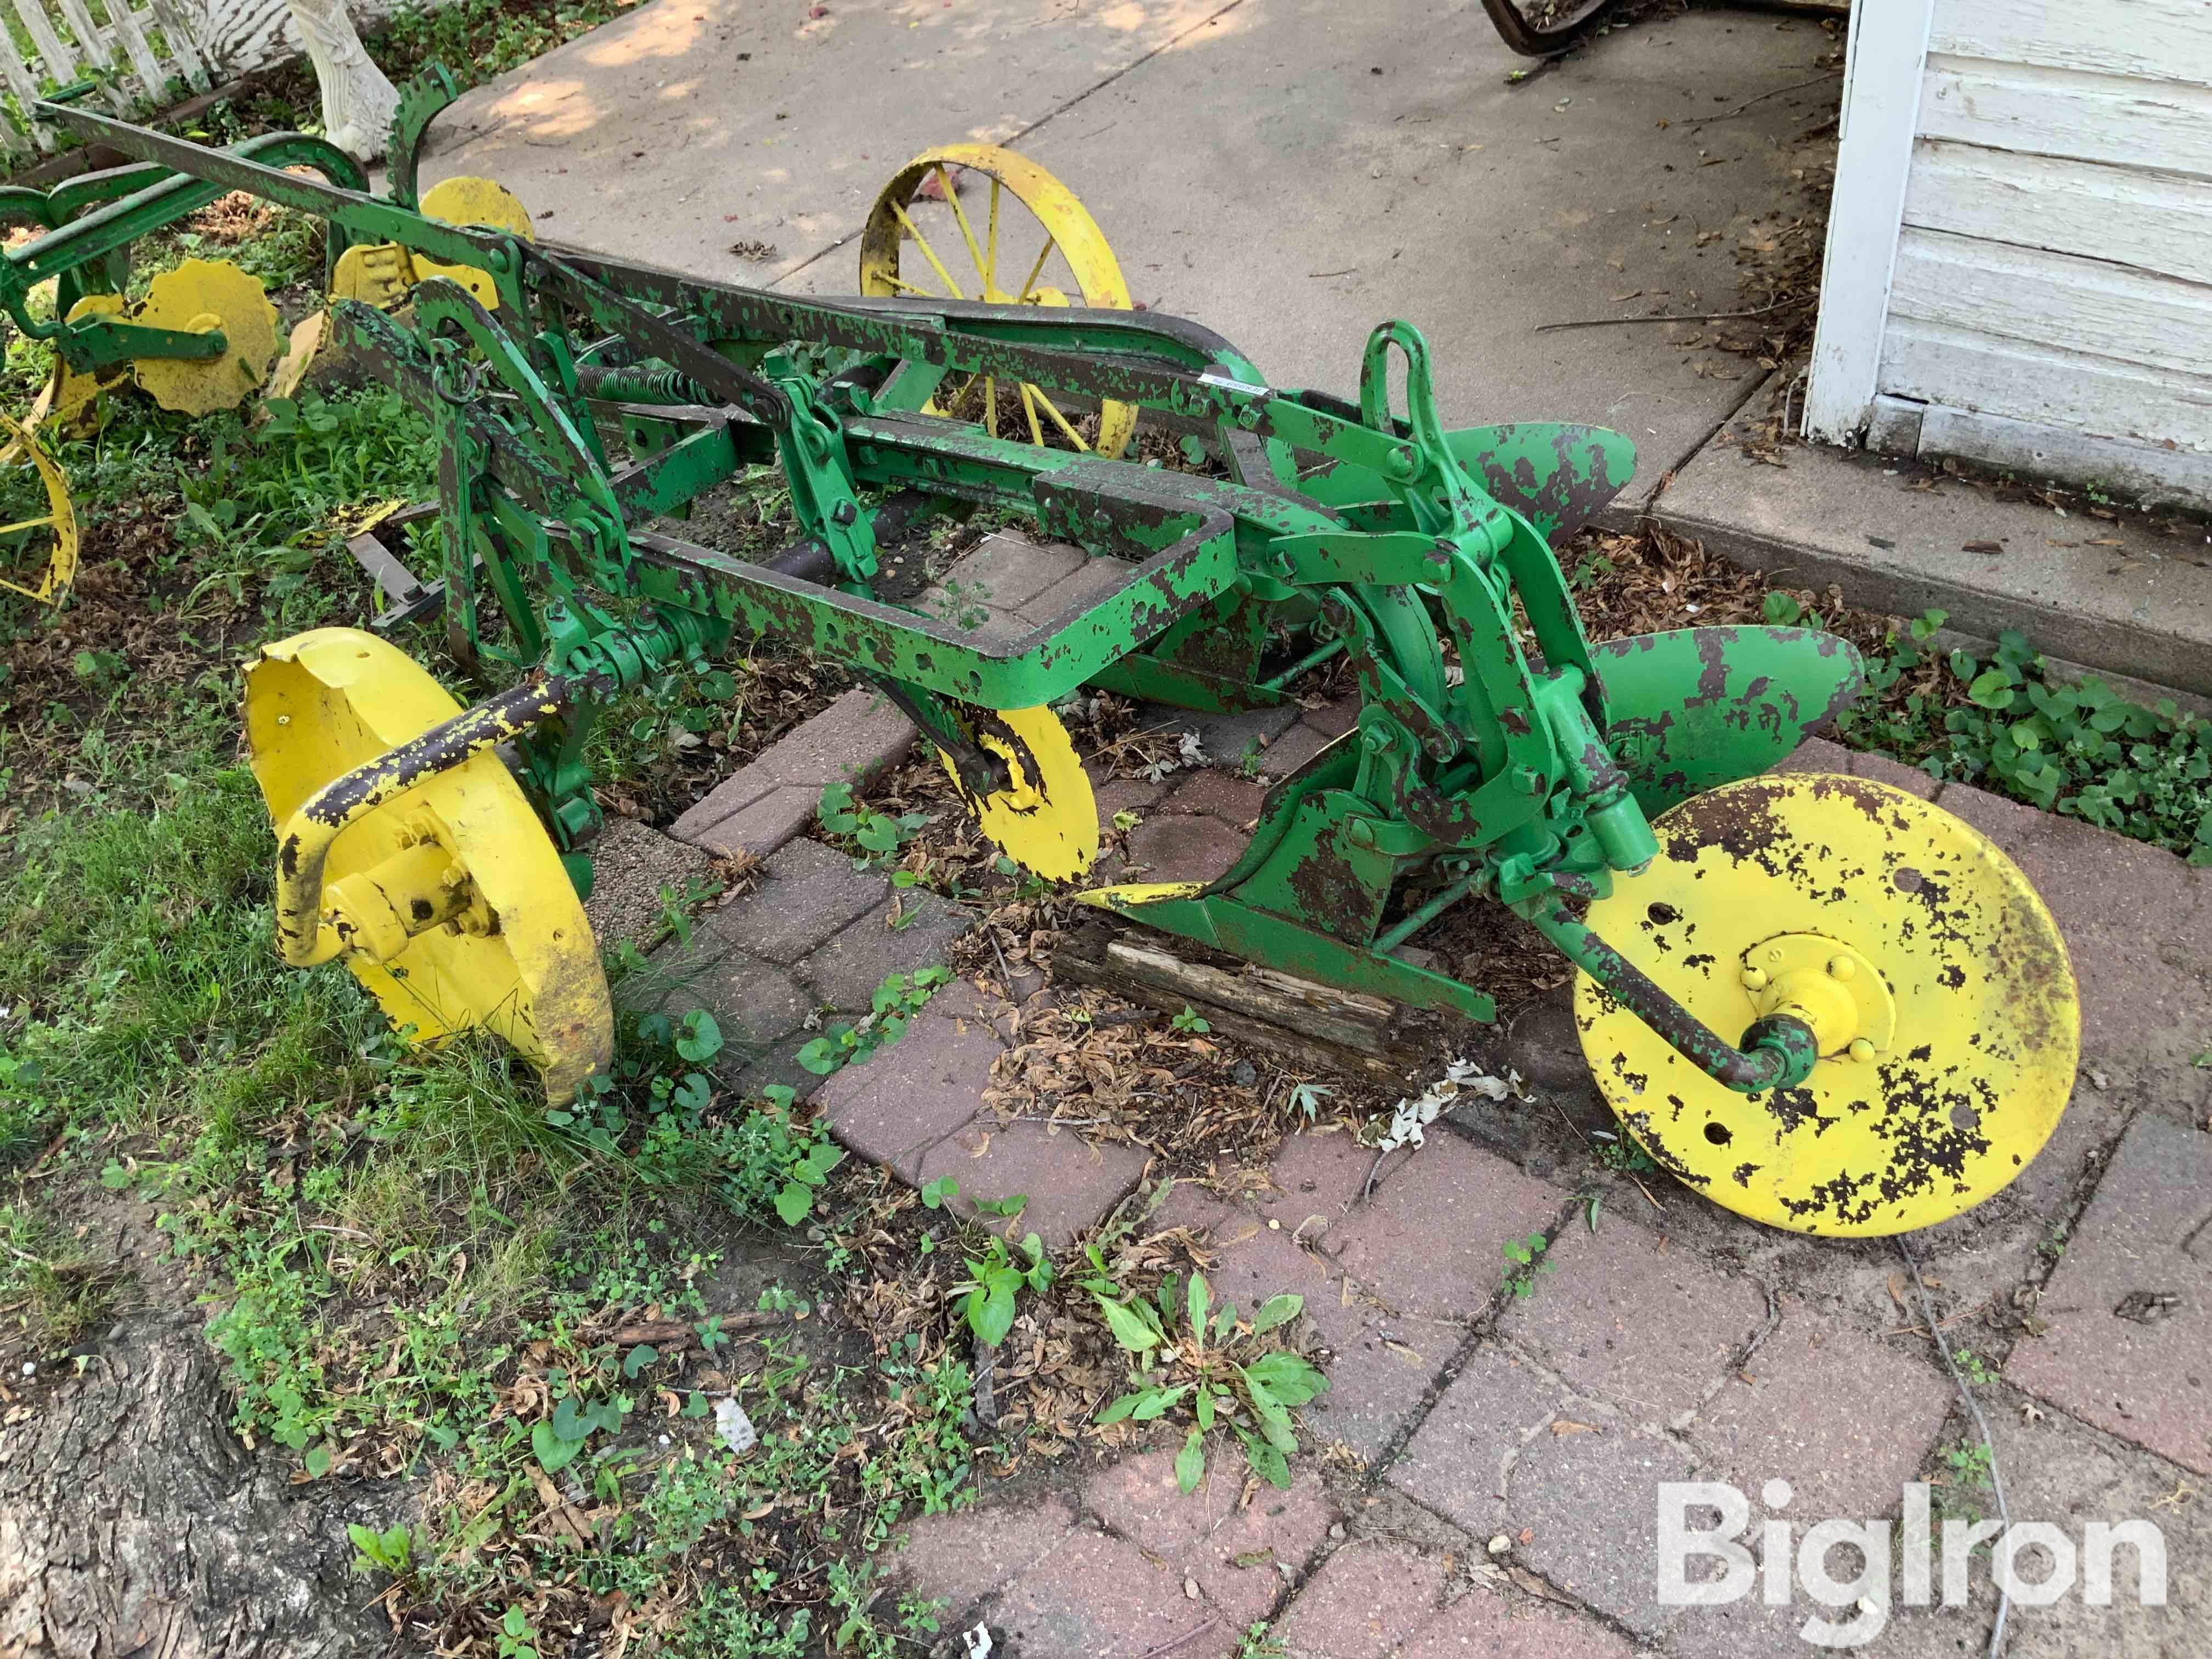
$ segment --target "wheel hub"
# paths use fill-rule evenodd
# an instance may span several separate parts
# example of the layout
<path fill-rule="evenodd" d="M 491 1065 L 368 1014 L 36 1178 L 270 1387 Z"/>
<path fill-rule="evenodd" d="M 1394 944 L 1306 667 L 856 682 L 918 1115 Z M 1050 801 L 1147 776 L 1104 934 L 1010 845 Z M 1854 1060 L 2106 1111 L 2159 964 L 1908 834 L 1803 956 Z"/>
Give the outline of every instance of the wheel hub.
<path fill-rule="evenodd" d="M 1800 1019 L 1814 1030 L 1822 1057 L 1844 1057 L 1866 1062 L 1889 1048 L 1896 1027 L 1896 1006 L 1879 970 L 1852 945 L 1822 933 L 1779 934 L 1741 953 L 1739 981 L 1747 994 L 1753 1019 L 1784 1015 Z"/>

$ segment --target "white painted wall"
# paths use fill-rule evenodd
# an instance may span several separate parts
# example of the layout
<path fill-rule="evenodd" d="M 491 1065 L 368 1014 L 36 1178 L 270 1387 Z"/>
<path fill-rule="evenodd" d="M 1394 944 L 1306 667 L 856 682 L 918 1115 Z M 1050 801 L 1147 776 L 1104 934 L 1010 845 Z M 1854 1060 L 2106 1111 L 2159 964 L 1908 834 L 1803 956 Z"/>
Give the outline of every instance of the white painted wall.
<path fill-rule="evenodd" d="M 1820 322 L 1807 398 L 1809 435 L 1853 442 L 1872 424 L 1883 447 L 1961 456 L 2062 478 L 2127 480 L 2130 490 L 2212 508 L 2212 0 L 1856 0 Z"/>

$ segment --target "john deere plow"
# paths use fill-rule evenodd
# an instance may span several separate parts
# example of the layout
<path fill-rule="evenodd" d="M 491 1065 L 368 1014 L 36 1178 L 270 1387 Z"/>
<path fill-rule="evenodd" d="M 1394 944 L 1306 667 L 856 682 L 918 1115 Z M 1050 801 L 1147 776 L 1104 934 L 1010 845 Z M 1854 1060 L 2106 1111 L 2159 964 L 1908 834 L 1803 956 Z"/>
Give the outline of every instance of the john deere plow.
<path fill-rule="evenodd" d="M 317 178 L 281 170 L 316 141 L 273 137 L 220 152 L 52 103 L 40 115 L 162 169 L 179 198 L 234 189 L 325 217 L 341 258 L 368 247 L 410 278 L 408 314 L 342 295 L 330 308 L 329 336 L 422 410 L 439 435 L 443 619 L 451 653 L 495 691 L 465 710 L 379 635 L 329 629 L 266 647 L 246 677 L 252 759 L 278 826 L 278 945 L 297 964 L 341 959 L 421 1038 L 489 1025 L 534 1060 L 557 1097 L 606 1062 L 611 1018 L 580 897 L 599 817 L 582 755 L 593 715 L 623 690 L 710 668 L 744 641 L 772 637 L 872 681 L 933 741 L 988 837 L 1042 876 L 1079 878 L 1099 844 L 1091 791 L 1054 705 L 1088 685 L 1211 711 L 1279 702 L 1306 667 L 1340 654 L 1359 686 L 1358 725 L 1271 792 L 1241 860 L 1211 884 L 1101 888 L 1092 905 L 1289 973 L 1489 1021 L 1491 996 L 1395 952 L 1455 906 L 1502 904 L 1531 923 L 1579 969 L 1577 1018 L 1600 1087 L 1652 1157 L 1714 1200 L 1775 1225 L 1819 1234 L 1888 1234 L 1952 1217 L 2002 1188 L 2044 1144 L 2068 1097 L 2077 1054 L 2075 988 L 2052 920 L 2014 866 L 1974 830 L 1899 790 L 1844 776 L 1763 774 L 1856 695 L 1861 665 L 1842 640 L 1806 629 L 1700 629 L 1590 645 L 1553 550 L 1631 477 L 1632 446 L 1603 429 L 1540 423 L 1449 428 L 1435 404 L 1427 343 L 1402 321 L 1367 337 L 1352 398 L 1274 386 L 1224 338 L 1192 322 L 1131 310 L 1097 228 L 1048 175 L 1000 151 L 937 151 L 902 172 L 868 222 L 859 297 L 774 294 L 538 241 L 490 209 L 447 224 L 406 179 L 381 198 L 334 161 Z M 886 597 L 878 553 L 896 532 L 981 503 L 1108 563 L 1098 595 L 1018 637 L 972 633 Z M 781 467 L 800 533 L 755 562 L 644 527 L 762 463 Z M 230 319 L 99 316 L 72 325 L 70 362 L 222 362 Z M 1133 428 L 1165 434 L 1189 469 L 1115 458 Z M 1048 234 L 1041 253 L 1009 230 L 1018 206 Z M 917 192 L 939 178 L 934 234 L 918 218 Z M 1072 276 L 1039 278 L 1055 247 Z"/>

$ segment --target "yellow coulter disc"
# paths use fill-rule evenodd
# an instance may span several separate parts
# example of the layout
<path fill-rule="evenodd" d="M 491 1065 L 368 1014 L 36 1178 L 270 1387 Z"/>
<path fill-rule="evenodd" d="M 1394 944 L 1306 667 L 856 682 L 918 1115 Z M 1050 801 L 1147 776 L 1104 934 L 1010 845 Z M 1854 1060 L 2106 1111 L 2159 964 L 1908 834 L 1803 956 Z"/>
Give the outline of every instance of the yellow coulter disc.
<path fill-rule="evenodd" d="M 562 1101 L 609 1060 L 613 1017 L 592 932 L 557 852 L 515 781 L 495 753 L 486 751 L 395 798 L 340 834 L 325 869 L 324 917 L 349 945 L 343 960 L 394 1022 L 428 1043 L 480 1026 L 495 1031 L 541 1069 L 550 1099 Z M 460 712 L 427 672 L 392 644 L 361 630 L 324 628 L 264 647 L 246 674 L 245 721 L 252 768 L 279 832 L 319 789 Z"/>
<path fill-rule="evenodd" d="M 534 240 L 534 232 L 528 214 L 517 197 L 494 180 L 471 177 L 453 177 L 442 181 L 422 196 L 420 206 L 424 216 L 455 226 L 480 225 L 508 231 L 527 240 Z M 415 282 L 438 276 L 447 278 L 467 289 L 478 303 L 490 310 L 498 307 L 497 289 L 489 276 L 472 265 L 441 265 L 415 256 L 412 261 Z"/>
<path fill-rule="evenodd" d="M 65 477 L 28 426 L 0 414 L 0 429 L 9 440 L 0 452 L 0 489 L 6 491 L 7 522 L 0 524 L 0 559 L 19 580 L 0 574 L 0 586 L 43 604 L 58 605 L 72 583 L 79 557 L 79 534 Z M 43 549 L 43 568 L 34 586 L 27 582 L 30 556 Z M 46 511 L 18 519 L 16 511 L 42 504 Z"/>
<path fill-rule="evenodd" d="M 1009 787 L 981 797 L 968 793 L 950 757 L 940 751 L 941 760 L 975 813 L 986 836 L 1023 867 L 1047 879 L 1067 881 L 1087 872 L 1097 855 L 1098 825 L 1094 792 L 1063 724 L 1048 707 L 996 711 L 949 704 L 969 736 L 1008 763 L 1012 776 Z"/>
<path fill-rule="evenodd" d="M 1006 305 L 1068 306 L 1072 301 L 1060 283 L 1073 281 L 1085 307 L 1129 310 L 1133 302 L 1117 262 L 1100 228 L 1073 191 L 1046 169 L 1017 152 L 988 144 L 957 143 L 927 149 L 895 174 L 876 199 L 863 231 L 859 276 L 863 295 L 950 297 Z M 1077 429 L 1076 420 L 1037 386 L 981 378 L 940 386 L 931 410 L 981 418 L 991 429 L 1009 425 L 1037 445 L 1086 449 L 1109 459 L 1121 455 L 1137 424 L 1136 406 L 1109 400 L 1101 404 L 1097 438 L 1087 442 Z M 957 186 L 963 172 L 988 179 L 989 187 L 964 203 Z M 935 199 L 916 195 L 934 179 Z"/>
<path fill-rule="evenodd" d="M 163 408 L 198 416 L 237 406 L 262 386 L 277 351 L 278 315 L 258 278 L 229 262 L 191 258 L 152 279 L 146 299 L 131 319 L 149 325 L 191 332 L 222 331 L 228 345 L 220 356 L 198 360 L 140 358 L 132 365 L 138 385 Z"/>
<path fill-rule="evenodd" d="M 2057 924 L 2016 866 L 1972 827 L 1902 791 L 1864 779 L 1801 773 L 1742 780 L 1692 799 L 1656 821 L 1661 854 L 1642 876 L 1615 878 L 1613 896 L 1591 905 L 1588 922 L 1709 1027 L 1734 1042 L 1756 1019 L 1785 1005 L 1814 1025 L 1823 1056 L 1802 1086 L 1744 1096 L 1711 1080 L 1586 975 L 1577 975 L 1575 1013 L 1595 1079 L 1621 1121 L 1661 1165 L 1720 1205 L 1778 1228 L 1826 1236 L 1883 1236 L 1930 1225 L 1969 1210 L 2018 1176 L 2051 1135 L 2071 1092 L 2078 1051 L 2077 992 Z"/>

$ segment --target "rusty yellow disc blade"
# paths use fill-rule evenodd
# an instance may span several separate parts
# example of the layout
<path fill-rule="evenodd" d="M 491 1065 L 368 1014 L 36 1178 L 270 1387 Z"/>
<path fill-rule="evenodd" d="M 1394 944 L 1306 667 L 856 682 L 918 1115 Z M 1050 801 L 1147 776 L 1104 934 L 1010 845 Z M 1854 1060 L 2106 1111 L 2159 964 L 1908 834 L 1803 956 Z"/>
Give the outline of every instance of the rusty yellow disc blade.
<path fill-rule="evenodd" d="M 235 407 L 263 386 L 277 350 L 279 318 L 258 278 L 229 262 L 191 258 L 152 279 L 146 298 L 131 319 L 149 326 L 199 333 L 220 330 L 227 347 L 219 356 L 200 359 L 138 358 L 132 366 L 138 385 L 162 407 L 194 416 Z"/>
<path fill-rule="evenodd" d="M 1588 922 L 1707 1026 L 1735 1042 L 1754 1020 L 1784 1006 L 1814 1027 L 1822 1057 L 1801 1087 L 1743 1095 L 1715 1083 L 1585 975 L 1577 977 L 1576 1018 L 1595 1081 L 1622 1123 L 1664 1168 L 1718 1204 L 1776 1227 L 1826 1236 L 1883 1236 L 1930 1225 L 1964 1212 L 2016 1178 L 2047 1140 L 2070 1096 L 2078 1053 L 2078 1000 L 2066 951 L 2053 919 L 2016 866 L 1972 827 L 1908 793 L 1868 780 L 1804 773 L 1742 780 L 1690 799 L 1656 821 L 1660 857 L 1590 908 Z"/>
<path fill-rule="evenodd" d="M 1012 776 L 1008 787 L 981 797 L 967 792 L 949 755 L 939 755 L 987 837 L 1023 868 L 1051 880 L 1069 880 L 1086 872 L 1097 856 L 1098 823 L 1093 790 L 1063 724 L 1048 707 L 995 711 L 950 704 L 966 732 L 985 749 L 1006 760 Z"/>
<path fill-rule="evenodd" d="M 541 1069 L 550 1099 L 562 1101 L 609 1060 L 613 1013 L 592 932 L 559 854 L 506 766 L 488 750 L 388 801 L 338 836 L 324 871 L 325 919 L 348 945 L 342 959 L 394 1022 L 429 1043 L 475 1027 L 493 1030 Z M 457 704 L 427 672 L 387 641 L 357 629 L 321 629 L 266 647 L 246 671 L 245 722 L 252 765 L 276 824 L 283 827 L 319 788 L 458 714 Z"/>
<path fill-rule="evenodd" d="M 426 216 L 455 226 L 480 225 L 512 233 L 526 240 L 534 240 L 534 233 L 528 214 L 517 197 L 500 184 L 487 179 L 463 176 L 447 179 L 423 194 L 419 207 Z M 416 256 L 411 260 L 415 281 L 440 276 L 457 282 L 487 309 L 496 309 L 499 304 L 495 284 L 488 274 L 470 264 L 438 264 Z"/>

